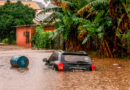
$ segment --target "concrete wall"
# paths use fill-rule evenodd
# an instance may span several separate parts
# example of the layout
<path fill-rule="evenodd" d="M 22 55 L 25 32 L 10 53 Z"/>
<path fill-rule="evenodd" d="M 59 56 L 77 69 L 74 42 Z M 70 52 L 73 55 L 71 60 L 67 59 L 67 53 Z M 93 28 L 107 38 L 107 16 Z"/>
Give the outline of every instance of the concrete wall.
<path fill-rule="evenodd" d="M 24 32 L 29 32 L 29 42 L 31 40 L 31 26 L 22 26 L 20 27 L 16 27 L 16 37 L 17 45 L 22 46 L 31 47 L 31 43 L 30 42 L 28 43 L 26 43 L 26 35 L 24 35 Z"/>
<path fill-rule="evenodd" d="M 17 45 L 22 46 L 30 47 L 34 45 L 30 43 L 32 42 L 26 43 L 26 35 L 23 33 L 28 32 L 29 32 L 29 40 L 30 42 L 31 38 L 35 33 L 35 28 L 37 27 L 33 26 L 18 26 L 20 27 L 16 27 L 16 39 Z M 45 33 L 47 31 L 53 31 L 56 29 L 52 27 L 47 27 L 49 28 L 44 28 Z"/>

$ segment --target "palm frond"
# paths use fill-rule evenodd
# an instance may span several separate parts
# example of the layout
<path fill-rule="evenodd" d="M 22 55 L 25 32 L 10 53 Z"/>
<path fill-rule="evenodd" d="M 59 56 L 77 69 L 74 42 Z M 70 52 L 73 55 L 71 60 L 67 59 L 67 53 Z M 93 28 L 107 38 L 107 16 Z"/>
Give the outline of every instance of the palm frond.
<path fill-rule="evenodd" d="M 38 16 L 40 14 L 49 12 L 54 11 L 55 13 L 55 11 L 59 12 L 62 11 L 62 8 L 58 7 L 53 7 L 55 8 L 48 8 L 38 13 Z"/>
<path fill-rule="evenodd" d="M 67 0 L 62 0 L 62 4 L 67 4 L 72 5 L 74 3 L 72 3 Z"/>
<path fill-rule="evenodd" d="M 88 5 L 89 7 L 94 6 L 98 4 L 101 4 L 108 3 L 109 0 L 95 0 L 97 1 L 90 2 Z"/>
<path fill-rule="evenodd" d="M 61 19 L 65 16 L 63 14 L 59 12 L 55 12 L 54 14 L 59 18 Z"/>
<path fill-rule="evenodd" d="M 102 16 L 104 15 L 105 11 L 103 10 L 100 12 L 99 12 L 95 19 L 93 23 L 98 23 L 103 19 Z"/>
<path fill-rule="evenodd" d="M 107 1 L 109 0 L 95 0 L 97 1 L 93 1 L 89 3 L 84 7 L 79 10 L 76 14 L 76 15 L 80 15 L 80 14 L 85 12 L 85 11 L 93 6 L 95 6 L 99 4 L 103 4 L 102 5 L 109 2 Z"/>
<path fill-rule="evenodd" d="M 56 16 L 54 16 L 54 17 L 50 19 L 47 23 L 47 25 L 49 25 L 55 22 L 56 20 Z"/>
<path fill-rule="evenodd" d="M 130 13 L 130 0 L 127 0 L 127 6 Z"/>
<path fill-rule="evenodd" d="M 60 27 L 53 32 L 49 37 L 50 39 L 54 39 L 57 35 L 61 34 L 64 30 L 64 26 L 62 26 Z"/>
<path fill-rule="evenodd" d="M 55 14 L 53 13 L 51 14 L 46 18 L 42 21 L 42 23 L 46 22 L 52 19 L 53 17 L 54 19 Z"/>
<path fill-rule="evenodd" d="M 59 12 L 55 12 L 53 13 L 42 21 L 42 23 L 47 22 L 47 25 L 49 25 L 49 24 L 54 22 L 55 21 L 57 20 L 55 19 L 62 19 L 63 17 L 63 15 Z"/>
<path fill-rule="evenodd" d="M 79 23 L 83 23 L 92 24 L 90 21 L 82 18 L 73 18 L 74 24 L 75 25 L 77 25 Z"/>
<path fill-rule="evenodd" d="M 85 44 L 90 37 L 94 35 L 94 33 L 90 33 L 92 32 L 88 33 L 84 40 L 83 40 L 82 44 Z"/>

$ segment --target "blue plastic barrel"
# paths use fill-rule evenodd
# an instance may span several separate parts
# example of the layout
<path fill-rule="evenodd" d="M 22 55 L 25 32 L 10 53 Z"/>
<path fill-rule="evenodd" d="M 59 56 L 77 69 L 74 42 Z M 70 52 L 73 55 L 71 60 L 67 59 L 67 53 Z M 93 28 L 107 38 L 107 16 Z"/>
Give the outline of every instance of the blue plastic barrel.
<path fill-rule="evenodd" d="M 28 66 L 29 65 L 29 61 L 27 57 L 23 56 L 13 56 L 10 61 L 11 66 L 14 67 L 24 68 Z"/>

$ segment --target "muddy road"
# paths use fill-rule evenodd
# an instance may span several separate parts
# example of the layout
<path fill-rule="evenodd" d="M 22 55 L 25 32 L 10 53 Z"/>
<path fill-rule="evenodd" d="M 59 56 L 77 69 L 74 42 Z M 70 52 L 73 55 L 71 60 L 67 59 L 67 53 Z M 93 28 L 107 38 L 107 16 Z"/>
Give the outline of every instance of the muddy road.
<path fill-rule="evenodd" d="M 60 72 L 54 71 L 46 67 L 42 61 L 43 58 L 47 58 L 51 55 L 52 51 L 38 50 L 25 49 L 19 50 L 13 50 L 15 49 L 8 51 L 1 50 L 0 53 L 0 90 L 130 90 L 130 60 L 113 59 L 105 58 L 98 58 L 90 56 L 93 62 L 96 67 L 96 71 L 92 72 L 88 71 L 89 72 Z M 29 65 L 28 68 L 21 69 L 19 68 L 12 68 L 10 64 L 10 59 L 15 55 L 20 55 L 28 57 L 29 61 Z"/>

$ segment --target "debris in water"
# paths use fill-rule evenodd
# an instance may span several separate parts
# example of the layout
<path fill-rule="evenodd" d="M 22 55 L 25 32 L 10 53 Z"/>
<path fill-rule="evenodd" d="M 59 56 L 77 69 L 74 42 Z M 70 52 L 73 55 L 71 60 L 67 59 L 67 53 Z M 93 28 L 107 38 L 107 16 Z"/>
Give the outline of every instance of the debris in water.
<path fill-rule="evenodd" d="M 29 65 L 29 61 L 27 57 L 23 56 L 13 56 L 10 61 L 11 66 L 14 67 L 24 68 L 28 66 Z"/>
<path fill-rule="evenodd" d="M 112 64 L 116 66 L 116 65 L 120 65 L 118 64 Z"/>
<path fill-rule="evenodd" d="M 116 67 L 120 69 L 122 67 Z"/>

